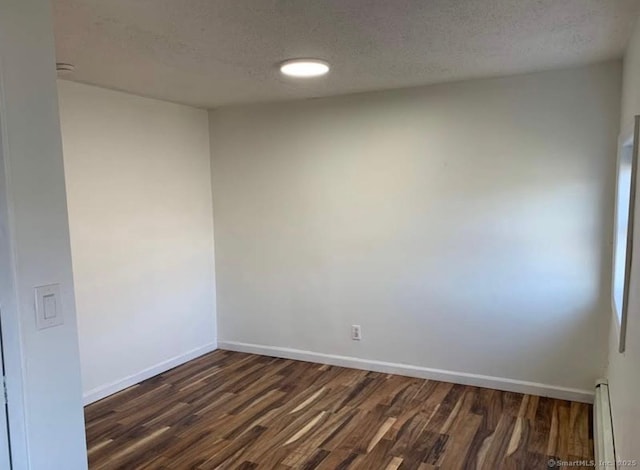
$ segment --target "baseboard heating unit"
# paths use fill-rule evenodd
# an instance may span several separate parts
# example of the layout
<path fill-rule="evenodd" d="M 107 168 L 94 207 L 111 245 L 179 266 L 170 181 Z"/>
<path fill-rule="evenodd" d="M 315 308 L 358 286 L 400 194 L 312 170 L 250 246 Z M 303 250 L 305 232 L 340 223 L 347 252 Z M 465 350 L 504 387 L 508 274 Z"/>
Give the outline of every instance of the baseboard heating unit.
<path fill-rule="evenodd" d="M 615 455 L 613 428 L 611 412 L 608 381 L 604 380 L 599 380 L 596 384 L 594 406 L 593 410 L 594 440 L 594 445 L 596 469 L 614 469 L 616 460 Z"/>

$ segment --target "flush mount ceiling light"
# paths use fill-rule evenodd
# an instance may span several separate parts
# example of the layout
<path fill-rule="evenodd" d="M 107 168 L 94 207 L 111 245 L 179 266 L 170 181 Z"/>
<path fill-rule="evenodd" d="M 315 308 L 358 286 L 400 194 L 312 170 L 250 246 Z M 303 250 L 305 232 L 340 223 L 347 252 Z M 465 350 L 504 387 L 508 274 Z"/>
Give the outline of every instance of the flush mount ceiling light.
<path fill-rule="evenodd" d="M 280 64 L 280 71 L 285 75 L 300 78 L 309 78 L 321 76 L 327 74 L 330 68 L 328 63 L 325 61 L 317 59 L 291 59 Z"/>

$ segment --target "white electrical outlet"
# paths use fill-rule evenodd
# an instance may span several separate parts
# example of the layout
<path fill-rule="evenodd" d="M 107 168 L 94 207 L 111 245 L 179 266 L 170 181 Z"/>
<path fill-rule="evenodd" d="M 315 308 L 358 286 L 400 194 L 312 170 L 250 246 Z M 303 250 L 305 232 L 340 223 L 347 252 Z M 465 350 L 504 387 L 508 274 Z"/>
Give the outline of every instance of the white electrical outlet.
<path fill-rule="evenodd" d="M 359 325 L 352 325 L 351 328 L 351 334 L 352 340 L 354 340 L 358 341 L 362 339 L 361 326 Z"/>

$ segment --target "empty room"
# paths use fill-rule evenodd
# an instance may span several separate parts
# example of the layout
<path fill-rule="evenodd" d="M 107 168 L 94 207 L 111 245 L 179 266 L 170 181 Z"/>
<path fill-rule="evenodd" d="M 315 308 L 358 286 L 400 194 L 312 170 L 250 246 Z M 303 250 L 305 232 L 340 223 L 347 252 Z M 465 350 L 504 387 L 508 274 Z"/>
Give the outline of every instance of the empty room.
<path fill-rule="evenodd" d="M 0 346 L 4 388 L 0 419 L 0 470 L 364 469 L 401 470 L 599 468 L 638 467 L 640 459 L 640 287 L 640 230 L 635 232 L 640 121 L 640 1 L 629 0 L 0 0 Z"/>

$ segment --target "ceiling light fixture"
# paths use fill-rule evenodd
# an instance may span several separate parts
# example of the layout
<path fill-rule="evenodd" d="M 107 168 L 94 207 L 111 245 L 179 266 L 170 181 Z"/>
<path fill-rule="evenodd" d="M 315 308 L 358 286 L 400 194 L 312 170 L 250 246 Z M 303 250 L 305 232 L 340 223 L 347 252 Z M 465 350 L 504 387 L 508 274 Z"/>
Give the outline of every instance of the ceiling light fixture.
<path fill-rule="evenodd" d="M 308 78 L 321 76 L 327 74 L 330 68 L 328 63 L 325 61 L 317 59 L 291 59 L 280 64 L 280 71 L 285 75 L 300 78 Z"/>

